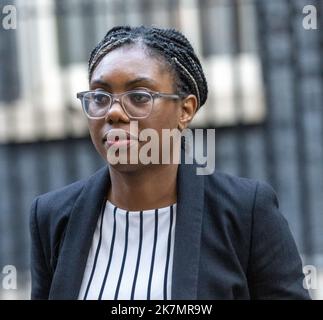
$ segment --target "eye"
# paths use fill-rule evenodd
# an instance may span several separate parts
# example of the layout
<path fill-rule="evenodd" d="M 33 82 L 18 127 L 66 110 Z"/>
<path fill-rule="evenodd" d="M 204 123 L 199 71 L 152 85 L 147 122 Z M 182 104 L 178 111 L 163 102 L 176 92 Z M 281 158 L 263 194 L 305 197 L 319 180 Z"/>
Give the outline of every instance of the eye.
<path fill-rule="evenodd" d="M 96 105 L 101 106 L 106 106 L 108 103 L 109 105 L 110 97 L 103 93 L 94 93 L 92 97 L 92 98 Z"/>
<path fill-rule="evenodd" d="M 148 93 L 142 92 L 134 92 L 130 94 L 129 93 L 129 98 L 131 102 L 131 103 L 139 105 L 141 104 L 145 104 L 150 102 L 151 98 L 151 97 Z"/>

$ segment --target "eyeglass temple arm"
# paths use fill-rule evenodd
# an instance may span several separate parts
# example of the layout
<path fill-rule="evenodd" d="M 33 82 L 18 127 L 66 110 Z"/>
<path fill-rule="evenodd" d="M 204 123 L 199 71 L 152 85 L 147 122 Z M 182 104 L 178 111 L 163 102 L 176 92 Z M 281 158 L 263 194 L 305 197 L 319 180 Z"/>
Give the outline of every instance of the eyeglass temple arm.
<path fill-rule="evenodd" d="M 176 94 L 173 94 L 159 93 L 160 92 L 156 93 L 156 96 L 165 97 L 173 99 L 178 99 L 182 98 L 180 96 Z"/>
<path fill-rule="evenodd" d="M 88 93 L 86 92 L 88 91 L 84 91 L 82 92 L 78 92 L 76 95 L 77 98 L 79 99 L 83 98 L 84 94 Z"/>

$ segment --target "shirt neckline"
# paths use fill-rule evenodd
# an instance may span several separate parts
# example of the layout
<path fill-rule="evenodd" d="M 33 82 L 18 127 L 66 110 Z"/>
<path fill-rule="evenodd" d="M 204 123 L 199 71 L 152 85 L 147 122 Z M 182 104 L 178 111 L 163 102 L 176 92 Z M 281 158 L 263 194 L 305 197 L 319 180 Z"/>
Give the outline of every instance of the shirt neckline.
<path fill-rule="evenodd" d="M 125 214 L 128 212 L 132 215 L 139 215 L 141 211 L 144 215 L 151 214 L 155 214 L 155 211 L 158 210 L 158 214 L 170 212 L 170 207 L 173 206 L 173 209 L 176 209 L 177 203 L 172 204 L 164 207 L 152 209 L 137 211 L 132 211 L 121 208 L 120 208 L 116 206 L 108 200 L 106 202 L 106 209 L 108 209 L 114 211 L 116 207 L 116 213 L 121 214 Z"/>

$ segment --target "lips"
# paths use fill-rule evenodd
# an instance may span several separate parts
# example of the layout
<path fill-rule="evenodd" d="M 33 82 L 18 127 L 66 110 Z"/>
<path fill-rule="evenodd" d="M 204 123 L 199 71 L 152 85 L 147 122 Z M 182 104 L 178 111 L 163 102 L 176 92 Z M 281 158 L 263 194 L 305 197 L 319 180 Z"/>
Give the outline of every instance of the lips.
<path fill-rule="evenodd" d="M 112 145 L 120 145 L 118 146 L 125 145 L 129 145 L 131 141 L 138 141 L 138 138 L 127 131 L 126 131 L 122 129 L 111 129 L 105 133 L 103 137 L 103 143 L 108 147 Z"/>

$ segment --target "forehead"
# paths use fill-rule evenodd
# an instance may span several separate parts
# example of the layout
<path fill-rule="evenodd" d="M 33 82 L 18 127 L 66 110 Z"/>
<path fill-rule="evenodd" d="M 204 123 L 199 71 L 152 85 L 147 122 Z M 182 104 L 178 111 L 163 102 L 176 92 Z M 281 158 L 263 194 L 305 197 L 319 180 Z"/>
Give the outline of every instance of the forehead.
<path fill-rule="evenodd" d="M 135 45 L 131 46 L 128 45 L 121 47 L 114 50 L 105 55 L 94 70 L 91 79 L 91 84 L 98 80 L 110 83 L 120 83 L 133 80 L 133 79 L 142 78 L 150 79 L 157 84 L 161 85 L 165 82 L 169 83 L 172 77 L 171 73 L 162 59 L 158 59 L 148 54 L 141 46 Z"/>

